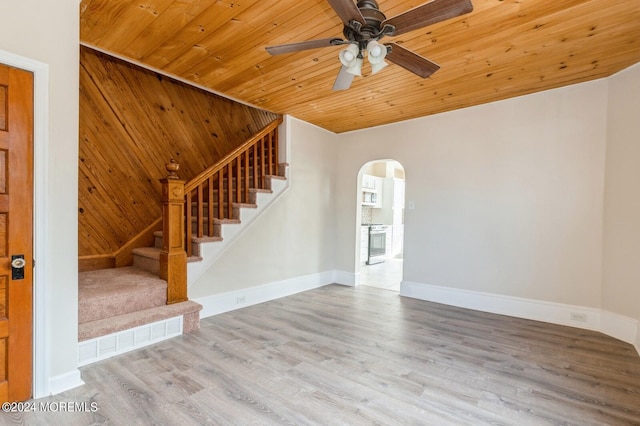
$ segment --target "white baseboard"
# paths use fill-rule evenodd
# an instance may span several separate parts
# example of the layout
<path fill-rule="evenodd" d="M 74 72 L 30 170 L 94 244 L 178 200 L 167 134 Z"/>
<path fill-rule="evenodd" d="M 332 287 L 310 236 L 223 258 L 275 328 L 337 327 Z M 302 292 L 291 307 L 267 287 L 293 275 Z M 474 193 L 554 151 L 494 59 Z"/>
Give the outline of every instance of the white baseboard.
<path fill-rule="evenodd" d="M 283 280 L 264 284 L 256 286 L 203 297 L 194 299 L 194 301 L 202 305 L 203 309 L 200 313 L 200 317 L 204 318 L 222 313 L 295 294 L 301 292 L 321 287 L 335 282 L 335 271 L 329 271 Z"/>
<path fill-rule="evenodd" d="M 446 287 L 437 286 L 421 283 L 402 281 L 400 295 L 423 300 L 487 312 L 540 321 L 598 331 L 633 345 L 640 355 L 640 326 L 639 321 L 632 318 L 594 308 L 543 301 Z"/>
<path fill-rule="evenodd" d="M 336 270 L 334 272 L 334 282 L 338 284 L 349 286 L 355 286 L 359 285 L 360 281 L 360 273 L 356 273 Z"/>
<path fill-rule="evenodd" d="M 50 395 L 54 395 L 77 387 L 84 385 L 84 382 L 82 381 L 80 371 L 77 369 L 61 375 L 55 376 L 50 378 L 48 386 Z"/>
<path fill-rule="evenodd" d="M 605 334 L 634 345 L 638 350 L 636 339 L 638 331 L 638 321 L 634 320 L 631 318 L 603 310 L 600 314 L 600 326 L 598 330 Z"/>

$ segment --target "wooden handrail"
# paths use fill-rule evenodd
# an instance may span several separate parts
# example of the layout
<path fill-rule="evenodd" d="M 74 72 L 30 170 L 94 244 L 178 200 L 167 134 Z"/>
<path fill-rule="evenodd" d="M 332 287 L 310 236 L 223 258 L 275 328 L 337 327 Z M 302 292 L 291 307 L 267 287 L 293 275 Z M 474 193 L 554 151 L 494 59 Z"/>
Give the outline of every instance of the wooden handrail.
<path fill-rule="evenodd" d="M 177 173 L 179 165 L 172 160 L 167 166 L 170 175 L 161 181 L 163 185 L 163 247 L 160 257 L 160 276 L 167 281 L 167 304 L 187 300 L 187 287 L 186 266 L 187 258 L 193 255 L 192 240 L 193 235 L 200 239 L 204 237 L 216 238 L 217 227 L 226 220 L 234 220 L 234 204 L 255 202 L 250 196 L 252 188 L 259 190 L 265 189 L 268 176 L 279 172 L 278 126 L 284 121 L 280 118 L 265 127 L 216 163 L 186 183 L 178 178 Z"/>
<path fill-rule="evenodd" d="M 188 182 L 185 186 L 185 193 L 191 191 L 221 169 L 238 156 L 238 154 L 243 152 L 257 141 L 260 140 L 273 131 L 282 123 L 283 119 L 279 118 L 266 126 L 258 133 L 239 146 L 224 157 L 215 164 L 209 167 Z"/>

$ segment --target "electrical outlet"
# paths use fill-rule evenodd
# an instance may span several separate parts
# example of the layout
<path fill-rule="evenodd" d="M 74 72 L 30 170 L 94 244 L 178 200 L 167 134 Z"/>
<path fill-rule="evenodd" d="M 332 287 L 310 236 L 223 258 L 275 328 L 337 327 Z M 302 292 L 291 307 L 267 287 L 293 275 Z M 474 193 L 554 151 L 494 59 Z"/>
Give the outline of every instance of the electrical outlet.
<path fill-rule="evenodd" d="M 237 299 L 237 304 L 241 304 L 246 302 L 246 297 L 244 296 L 238 296 Z"/>
<path fill-rule="evenodd" d="M 570 319 L 574 321 L 585 322 L 587 321 L 587 316 L 585 313 L 581 313 L 573 312 L 570 315 Z"/>

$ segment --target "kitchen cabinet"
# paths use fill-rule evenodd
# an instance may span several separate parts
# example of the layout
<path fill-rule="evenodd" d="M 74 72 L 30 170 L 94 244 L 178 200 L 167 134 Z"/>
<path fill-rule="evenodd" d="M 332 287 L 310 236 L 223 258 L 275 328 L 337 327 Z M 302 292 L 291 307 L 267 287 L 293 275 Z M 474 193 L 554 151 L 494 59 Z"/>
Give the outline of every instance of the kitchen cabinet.
<path fill-rule="evenodd" d="M 383 179 L 372 175 L 363 174 L 362 179 L 362 193 L 361 204 L 366 206 L 370 206 L 374 208 L 382 208 L 383 192 Z"/>
<path fill-rule="evenodd" d="M 362 187 L 363 191 L 366 189 L 372 190 L 376 190 L 375 181 L 375 176 L 370 175 L 366 174 L 363 174 L 362 179 Z"/>
<path fill-rule="evenodd" d="M 384 196 L 384 187 L 383 185 L 384 179 L 377 177 L 375 177 L 374 182 L 375 188 L 376 186 L 377 195 L 373 208 L 382 208 L 383 204 Z"/>
<path fill-rule="evenodd" d="M 393 183 L 394 179 L 381 179 L 381 185 L 382 191 L 385 196 L 381 199 L 378 207 L 373 213 L 373 220 L 375 223 L 379 223 L 388 225 L 392 224 L 393 212 L 393 198 L 394 200 Z"/>

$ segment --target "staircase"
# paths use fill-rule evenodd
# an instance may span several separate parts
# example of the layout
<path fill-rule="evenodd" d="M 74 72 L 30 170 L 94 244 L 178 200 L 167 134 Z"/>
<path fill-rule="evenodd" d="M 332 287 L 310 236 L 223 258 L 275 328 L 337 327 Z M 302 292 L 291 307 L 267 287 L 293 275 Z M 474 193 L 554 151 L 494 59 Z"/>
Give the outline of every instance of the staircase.
<path fill-rule="evenodd" d="M 234 193 L 232 197 L 232 210 L 231 217 L 219 217 L 219 202 L 213 202 L 210 207 L 205 201 L 202 207 L 202 217 L 209 217 L 209 208 L 212 208 L 212 222 L 204 221 L 201 226 L 202 235 L 198 235 L 198 201 L 191 201 L 191 237 L 187 243 L 188 263 L 203 262 L 204 245 L 225 241 L 224 236 L 230 225 L 240 225 L 244 222 L 241 218 L 245 215 L 242 211 L 248 209 L 256 210 L 258 206 L 258 194 L 273 194 L 273 181 L 278 180 L 285 181 L 286 164 L 279 164 L 279 170 L 277 175 L 265 175 L 264 188 L 254 188 L 250 186 L 248 190 L 249 196 L 246 202 L 238 202 Z M 133 266 L 158 275 L 160 268 L 160 255 L 163 245 L 163 231 L 154 231 L 155 243 L 154 247 L 145 247 L 133 249 Z M 223 202 L 222 207 L 224 211 L 228 211 L 228 202 Z M 233 178 L 232 181 L 235 188 L 237 179 Z M 213 190 L 214 198 L 217 194 L 217 190 Z M 244 185 L 240 185 L 241 191 L 244 191 Z M 250 166 L 250 176 L 254 175 Z M 223 197 L 228 197 L 226 189 Z"/>
<path fill-rule="evenodd" d="M 278 162 L 277 126 L 282 122 L 278 120 L 186 184 L 177 177 L 178 165 L 172 162 L 166 166 L 170 176 L 163 180 L 163 231 L 154 232 L 155 246 L 133 249 L 133 266 L 98 270 L 79 273 L 79 364 L 84 365 L 168 338 L 199 329 L 199 313 L 203 306 L 187 299 L 187 270 L 191 282 L 211 266 L 215 259 L 254 218 L 263 206 L 273 201 L 273 188 L 277 186 L 279 194 L 284 187 L 286 164 Z"/>

